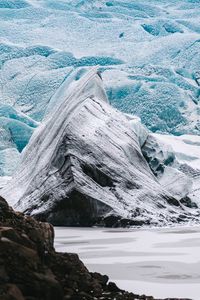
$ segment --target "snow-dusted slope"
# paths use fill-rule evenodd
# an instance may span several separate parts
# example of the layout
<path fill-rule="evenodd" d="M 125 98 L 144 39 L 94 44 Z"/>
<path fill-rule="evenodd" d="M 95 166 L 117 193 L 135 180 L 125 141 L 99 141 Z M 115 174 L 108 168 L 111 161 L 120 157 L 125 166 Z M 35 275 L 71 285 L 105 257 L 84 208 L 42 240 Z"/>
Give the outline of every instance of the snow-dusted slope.
<path fill-rule="evenodd" d="M 15 208 L 43 219 L 50 221 L 55 224 L 68 225 L 90 225 L 98 223 L 109 225 L 119 225 L 164 224 L 186 220 L 195 220 L 195 215 L 199 216 L 199 211 L 195 208 L 190 208 L 185 206 L 164 189 L 152 172 L 141 151 L 141 130 L 138 130 L 138 125 L 134 127 L 134 120 L 130 121 L 130 117 L 116 110 L 108 103 L 106 95 L 102 85 L 102 81 L 95 69 L 90 71 L 67 91 L 65 82 L 58 93 L 61 97 L 60 104 L 47 116 L 45 120 L 35 131 L 22 155 L 22 160 L 17 172 L 8 185 L 0 192 Z M 145 129 L 142 134 L 145 138 Z"/>

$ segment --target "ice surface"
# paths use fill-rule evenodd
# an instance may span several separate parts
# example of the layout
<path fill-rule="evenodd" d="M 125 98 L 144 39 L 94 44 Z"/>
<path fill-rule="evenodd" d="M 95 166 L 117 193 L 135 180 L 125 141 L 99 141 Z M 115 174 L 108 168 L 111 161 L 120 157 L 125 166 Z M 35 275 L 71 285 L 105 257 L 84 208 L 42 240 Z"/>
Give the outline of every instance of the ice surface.
<path fill-rule="evenodd" d="M 137 224 L 165 224 L 169 222 L 177 222 L 181 214 L 181 220 L 197 220 L 199 210 L 189 205 L 190 201 L 182 205 L 178 200 L 185 196 L 185 191 L 190 188 L 185 182 L 187 177 L 179 171 L 180 175 L 174 185 L 174 178 L 178 173 L 173 170 L 171 178 L 167 173 L 168 181 L 164 179 L 165 186 L 159 183 L 159 179 L 154 176 L 142 153 L 141 146 L 146 144 L 148 140 L 148 130 L 141 125 L 138 118 L 134 118 L 129 115 L 125 115 L 109 105 L 101 80 L 96 67 L 70 86 L 64 97 L 64 92 L 69 81 L 64 82 L 57 93 L 59 105 L 55 106 L 55 110 L 50 113 L 35 131 L 23 153 L 21 162 L 16 173 L 6 187 L 0 193 L 16 208 L 39 217 L 60 225 L 90 225 L 100 218 L 116 217 L 131 220 Z M 161 163 L 170 164 L 172 154 L 167 146 L 155 147 L 158 151 L 157 156 Z M 180 188 L 185 184 L 185 189 Z"/>
<path fill-rule="evenodd" d="M 176 1 L 152 0 L 147 2 L 143 0 L 136 1 L 128 0 L 122 1 L 114 0 L 110 1 L 48 0 L 39 1 L 31 0 L 27 1 L 23 0 L 18 1 L 9 0 L 0 2 L 0 34 L 1 38 L 0 51 L 0 103 L 9 104 L 22 111 L 39 121 L 43 118 L 46 109 L 52 97 L 65 78 L 70 74 L 72 69 L 91 66 L 97 64 L 101 66 L 102 75 L 105 82 L 109 98 L 113 105 L 125 112 L 135 114 L 140 117 L 145 125 L 155 132 L 160 131 L 176 134 L 188 133 L 199 134 L 199 106 L 200 84 L 199 76 L 200 60 L 200 9 L 199 2 L 190 0 Z"/>
<path fill-rule="evenodd" d="M 141 119 L 133 115 L 127 114 L 125 114 L 127 118 L 128 119 L 132 129 L 137 136 L 139 140 L 140 147 L 142 148 L 144 145 L 150 133 L 148 129 L 141 123 Z"/>
<path fill-rule="evenodd" d="M 152 171 L 157 178 L 160 184 L 171 194 L 177 199 L 179 200 L 189 195 L 192 190 L 193 180 L 187 173 L 185 174 L 182 169 L 180 171 L 179 161 L 176 157 L 176 152 L 170 144 L 168 140 L 165 141 L 165 137 L 163 134 L 161 140 L 159 135 L 154 135 L 143 125 L 138 117 L 131 115 L 126 115 L 132 128 L 139 140 L 140 146 L 142 150 L 142 153 L 147 161 Z M 195 144 L 194 142 L 190 141 L 190 135 L 189 137 L 188 143 Z M 173 138 L 176 139 L 176 137 Z"/>
<path fill-rule="evenodd" d="M 20 153 L 27 144 L 32 134 L 34 129 L 37 127 L 38 123 L 33 120 L 29 117 L 26 116 L 22 113 L 17 111 L 11 107 L 7 105 L 1 105 L 0 103 L 0 133 L 1 131 L 0 140 L 0 149 L 6 148 L 7 147 L 9 148 L 13 146 L 17 148 Z"/>
<path fill-rule="evenodd" d="M 171 146 L 178 160 L 179 161 L 184 164 L 185 163 L 192 167 L 193 168 L 200 169 L 200 155 L 199 157 L 200 151 L 200 136 L 190 135 L 174 136 L 170 135 L 158 134 L 154 134 L 155 137 L 161 141 Z"/>
<path fill-rule="evenodd" d="M 159 140 L 163 141 L 171 146 L 176 157 L 177 164 L 176 162 L 176 167 L 187 175 L 193 183 L 192 189 L 188 195 L 190 198 L 194 200 L 200 205 L 200 200 L 199 202 L 200 196 L 200 137 L 192 135 L 183 135 L 178 137 L 167 135 L 155 134 L 154 136 Z"/>
<path fill-rule="evenodd" d="M 194 227 L 170 229 L 152 229 L 148 230 L 114 229 L 84 228 L 67 228 L 55 227 L 55 249 L 62 252 L 69 251 L 78 254 L 81 259 L 90 271 L 99 272 L 109 275 L 110 280 L 116 282 L 120 288 L 139 294 L 151 295 L 159 299 L 163 299 L 167 297 L 186 298 L 196 300 L 200 299 L 199 279 L 200 275 L 199 253 L 200 249 L 200 227 Z"/>
<path fill-rule="evenodd" d="M 172 167 L 167 166 L 164 170 L 164 172 L 161 177 L 160 175 L 159 181 L 163 187 L 177 199 L 180 199 L 185 197 L 189 195 L 192 190 L 193 180 L 187 176 L 187 175 Z"/>
<path fill-rule="evenodd" d="M 0 136 L 1 174 L 11 175 L 18 163 L 19 153 L 23 150 L 40 121 L 51 116 L 63 101 L 66 89 L 72 81 L 76 82 L 85 72 L 90 67 L 98 64 L 105 84 L 109 102 L 122 111 L 138 117 L 129 117 L 132 129 L 138 138 L 139 145 L 143 146 L 149 134 L 146 128 L 142 126 L 139 120 L 154 132 L 168 132 L 176 135 L 193 133 L 199 135 L 200 129 L 200 110 L 199 106 L 200 88 L 200 7 L 198 1 L 185 0 L 181 1 L 151 0 L 147 2 L 143 0 L 135 1 L 130 0 L 120 1 L 114 0 L 110 1 L 48 0 L 22 0 L 18 1 L 6 0 L 0 2 Z M 199 159 L 198 137 L 187 136 L 191 151 L 182 151 L 181 147 L 186 145 L 185 149 L 189 149 L 188 143 L 178 138 L 173 140 L 180 151 L 175 150 L 177 160 L 173 166 L 174 170 L 169 174 L 180 178 L 180 186 L 184 186 L 183 178 L 191 178 L 185 184 L 184 195 L 189 191 L 189 182 L 193 180 L 192 196 L 197 201 L 200 189 L 199 178 L 199 167 L 195 167 Z M 158 147 L 156 152 L 149 161 L 152 170 L 156 175 L 155 161 L 159 160 L 159 166 L 165 165 L 166 155 L 171 159 L 171 150 L 155 143 Z M 178 198 L 182 196 L 177 184 L 175 193 Z M 163 183 L 165 176 L 164 171 L 157 180 Z M 75 68 L 76 74 L 72 73 Z"/>
<path fill-rule="evenodd" d="M 9 180 L 11 180 L 11 177 L 9 176 L 0 176 L 0 188 L 1 190 L 4 186 L 5 187 Z"/>
<path fill-rule="evenodd" d="M 9 149 L 1 150 L 0 151 L 0 176 L 9 176 L 13 175 L 13 174 L 17 167 L 19 162 L 20 156 L 19 152 L 14 148 L 7 148 Z"/>
<path fill-rule="evenodd" d="M 20 157 L 20 153 L 27 144 L 34 130 L 38 125 L 38 123 L 29 117 L 19 111 L 15 110 L 12 106 L 0 104 L 0 176 L 12 176 L 18 164 Z"/>
<path fill-rule="evenodd" d="M 173 150 L 170 144 L 167 143 L 160 140 L 154 136 L 149 132 L 144 144 L 142 146 L 142 151 L 150 166 L 150 167 L 155 175 L 158 176 L 163 173 L 165 166 L 172 165 L 175 159 L 175 155 Z"/>
<path fill-rule="evenodd" d="M 151 169 L 158 179 L 160 184 L 171 194 L 177 199 L 179 200 L 189 195 L 192 190 L 193 181 L 192 178 L 183 172 L 183 170 L 180 170 L 179 164 L 175 154 L 176 152 L 167 140 L 165 142 L 165 138 L 159 139 L 159 135 L 154 135 L 149 132 L 144 144 L 142 146 L 142 152 L 148 163 Z"/>

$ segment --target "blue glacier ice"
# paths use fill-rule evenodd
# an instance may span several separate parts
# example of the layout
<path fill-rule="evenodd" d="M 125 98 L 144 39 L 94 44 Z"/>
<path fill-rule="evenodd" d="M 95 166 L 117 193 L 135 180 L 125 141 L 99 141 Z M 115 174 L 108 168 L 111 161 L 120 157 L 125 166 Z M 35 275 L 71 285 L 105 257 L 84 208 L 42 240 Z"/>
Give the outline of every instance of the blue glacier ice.
<path fill-rule="evenodd" d="M 14 109 L 12 106 L 0 104 L 0 176 L 11 176 L 14 172 L 19 162 L 20 158 L 20 154 L 29 141 L 30 138 L 34 130 L 38 125 L 38 123 L 29 117 L 22 113 Z"/>
<path fill-rule="evenodd" d="M 12 142 L 20 153 L 27 144 L 35 128 L 37 127 L 38 123 L 22 113 L 18 112 L 13 108 L 7 105 L 0 105 L 0 128 L 4 131 L 2 132 L 7 132 Z M 4 140 L 3 135 L 2 133 L 1 135 L 1 139 Z M 6 136 L 5 141 L 7 141 L 7 135 L 4 136 Z"/>
<path fill-rule="evenodd" d="M 131 0 L 41 0 L 2 0 L 0 4 L 0 127 L 11 135 L 12 141 L 19 153 L 25 147 L 34 129 L 43 119 L 45 115 L 55 108 L 58 90 L 66 79 L 71 76 L 73 71 L 77 70 L 76 80 L 80 78 L 88 68 L 95 65 L 99 66 L 109 100 L 112 105 L 124 112 L 138 116 L 147 127 L 154 132 L 169 133 L 176 135 L 189 134 L 200 134 L 200 4 L 199 0 L 152 0 L 148 1 L 142 0 L 135 1 Z M 16 112 L 12 112 L 12 107 Z"/>
<path fill-rule="evenodd" d="M 0 178 L 3 177 L 11 176 L 15 170 L 18 164 L 20 158 L 20 154 L 11 136 L 11 133 L 4 128 L 0 127 Z M 0 188 L 1 186 L 1 181 L 0 183 Z"/>
<path fill-rule="evenodd" d="M 22 154 L 20 164 L 11 180 L 0 192 L 15 209 L 33 215 L 41 220 L 50 221 L 53 225 L 68 226 L 91 226 L 95 224 L 106 224 L 106 219 L 115 218 L 108 226 L 116 226 L 124 224 L 136 225 L 165 225 L 183 220 L 192 222 L 199 220 L 199 212 L 196 200 L 184 199 L 192 190 L 193 180 L 176 166 L 180 165 L 176 159 L 172 148 L 150 133 L 140 122 L 139 118 L 121 112 L 109 104 L 98 69 L 94 67 L 79 80 L 70 84 L 68 80 L 63 83 L 56 97 L 58 101 L 42 123 L 38 126 Z"/>
<path fill-rule="evenodd" d="M 147 127 L 156 132 L 167 132 L 178 135 L 186 133 L 200 134 L 199 113 L 200 82 L 198 75 L 200 68 L 200 8 L 199 1 L 184 0 L 180 1 L 153 0 L 149 1 L 116 0 L 108 1 L 101 0 L 85 1 L 78 0 L 24 1 L 3 0 L 0 7 L 0 103 L 8 104 L 38 121 L 42 120 L 48 105 L 56 91 L 72 70 L 97 65 L 101 67 L 102 76 L 106 84 L 106 89 L 111 103 L 122 111 L 135 114 L 140 117 Z"/>

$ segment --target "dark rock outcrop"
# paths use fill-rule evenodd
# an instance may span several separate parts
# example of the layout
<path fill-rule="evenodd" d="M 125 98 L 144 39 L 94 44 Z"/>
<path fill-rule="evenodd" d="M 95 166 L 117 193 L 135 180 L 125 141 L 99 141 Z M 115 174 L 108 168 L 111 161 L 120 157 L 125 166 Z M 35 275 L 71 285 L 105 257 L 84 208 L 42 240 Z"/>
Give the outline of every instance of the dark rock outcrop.
<path fill-rule="evenodd" d="M 64 253 L 56 253 L 53 246 L 54 233 L 53 228 L 50 224 L 39 222 L 30 217 L 25 216 L 21 213 L 17 213 L 12 210 L 3 198 L 0 198 L 0 300 L 88 300 L 101 299 L 110 300 L 114 299 L 119 300 L 153 300 L 153 297 L 135 295 L 121 290 L 113 283 L 108 281 L 108 276 L 97 273 L 90 273 L 80 260 L 76 254 Z"/>

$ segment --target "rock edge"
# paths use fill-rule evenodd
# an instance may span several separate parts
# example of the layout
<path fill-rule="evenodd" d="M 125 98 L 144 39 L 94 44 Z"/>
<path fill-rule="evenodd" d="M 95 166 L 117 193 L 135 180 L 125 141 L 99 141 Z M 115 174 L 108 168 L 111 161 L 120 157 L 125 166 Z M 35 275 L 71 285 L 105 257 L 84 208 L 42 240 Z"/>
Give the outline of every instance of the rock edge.
<path fill-rule="evenodd" d="M 56 300 L 96 300 L 101 299 L 110 300 L 114 299 L 119 300 L 156 300 L 152 297 L 136 295 L 119 289 L 113 282 L 109 282 L 108 276 L 89 272 L 76 254 L 56 252 L 53 245 L 54 239 L 54 231 L 53 226 L 47 223 L 38 222 L 33 218 L 14 211 L 7 203 L 4 199 L 0 197 L 0 300 Z M 177 299 L 165 299 L 168 300 L 179 300 Z"/>

